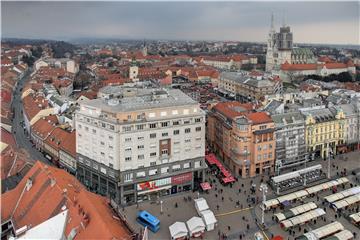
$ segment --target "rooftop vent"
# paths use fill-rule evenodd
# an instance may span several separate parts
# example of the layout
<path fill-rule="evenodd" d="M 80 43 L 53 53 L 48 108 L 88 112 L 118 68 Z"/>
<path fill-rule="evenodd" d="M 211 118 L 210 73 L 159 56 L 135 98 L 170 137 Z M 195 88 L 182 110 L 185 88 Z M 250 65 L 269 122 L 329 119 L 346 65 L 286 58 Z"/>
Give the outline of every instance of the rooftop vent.
<path fill-rule="evenodd" d="M 109 99 L 111 100 L 107 100 L 109 101 L 107 102 L 109 106 L 115 106 L 119 104 L 119 100 L 117 99 Z"/>
<path fill-rule="evenodd" d="M 27 181 L 26 186 L 26 190 L 29 191 L 31 189 L 33 182 L 31 178 L 30 177 Z"/>

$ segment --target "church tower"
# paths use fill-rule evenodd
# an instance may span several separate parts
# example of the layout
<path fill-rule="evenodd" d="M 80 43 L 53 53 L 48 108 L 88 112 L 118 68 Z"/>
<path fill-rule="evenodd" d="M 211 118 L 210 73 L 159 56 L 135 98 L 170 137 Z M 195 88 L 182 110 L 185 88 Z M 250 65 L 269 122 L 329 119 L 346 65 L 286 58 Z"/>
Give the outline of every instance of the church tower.
<path fill-rule="evenodd" d="M 148 52 L 148 51 L 145 40 L 143 42 L 142 52 L 143 56 L 147 56 Z"/>
<path fill-rule="evenodd" d="M 289 25 L 288 27 L 283 19 L 283 24 L 280 28 L 280 32 L 275 32 L 274 21 L 274 17 L 272 14 L 271 21 L 271 25 L 268 37 L 267 47 L 266 62 L 266 71 L 279 70 L 281 65 L 287 62 L 291 64 L 292 60 L 291 58 L 292 54 L 293 44 L 293 35 L 291 31 Z"/>
<path fill-rule="evenodd" d="M 270 30 L 268 36 L 267 45 L 266 64 L 266 71 L 270 71 L 273 70 L 275 62 L 275 57 L 277 53 L 276 40 L 276 34 L 274 24 L 274 16 L 272 13 L 271 18 L 271 23 Z"/>

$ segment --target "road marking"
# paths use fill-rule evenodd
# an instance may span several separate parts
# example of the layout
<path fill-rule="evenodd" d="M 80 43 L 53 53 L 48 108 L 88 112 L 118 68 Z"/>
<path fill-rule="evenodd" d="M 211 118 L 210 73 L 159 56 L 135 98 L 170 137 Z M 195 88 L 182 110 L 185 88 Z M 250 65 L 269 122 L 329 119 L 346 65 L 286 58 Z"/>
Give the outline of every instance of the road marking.
<path fill-rule="evenodd" d="M 262 230 L 263 235 L 265 236 L 266 240 L 270 240 L 269 239 L 266 233 Z"/>
<path fill-rule="evenodd" d="M 225 213 L 223 213 L 215 215 L 217 217 L 228 215 L 236 213 L 243 211 L 252 209 L 254 207 L 248 207 L 250 208 L 245 208 L 229 212 Z"/>

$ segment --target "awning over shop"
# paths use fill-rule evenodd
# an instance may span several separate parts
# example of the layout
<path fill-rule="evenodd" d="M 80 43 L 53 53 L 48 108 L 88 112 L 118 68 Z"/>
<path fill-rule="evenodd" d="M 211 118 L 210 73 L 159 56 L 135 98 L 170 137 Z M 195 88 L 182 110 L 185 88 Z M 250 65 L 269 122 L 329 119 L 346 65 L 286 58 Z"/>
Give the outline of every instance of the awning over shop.
<path fill-rule="evenodd" d="M 211 189 L 211 185 L 207 182 L 202 182 L 204 183 L 200 183 L 200 185 L 203 191 L 204 190 L 210 190 Z"/>

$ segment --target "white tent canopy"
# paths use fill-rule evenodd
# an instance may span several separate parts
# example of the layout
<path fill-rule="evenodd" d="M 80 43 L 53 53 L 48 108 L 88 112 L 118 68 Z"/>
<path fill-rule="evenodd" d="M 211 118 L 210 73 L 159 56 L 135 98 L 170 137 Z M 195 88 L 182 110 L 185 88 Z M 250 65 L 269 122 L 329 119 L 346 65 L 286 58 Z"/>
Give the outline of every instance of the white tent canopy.
<path fill-rule="evenodd" d="M 360 193 L 360 186 L 356 186 L 358 187 L 355 187 L 342 191 L 338 193 L 337 193 L 324 197 L 325 200 L 331 203 L 342 199 L 347 197 L 353 195 Z"/>
<path fill-rule="evenodd" d="M 189 230 L 190 235 L 195 234 L 193 233 L 204 232 L 205 230 L 205 225 L 202 219 L 199 217 L 194 216 L 186 222 L 186 224 Z"/>
<path fill-rule="evenodd" d="M 176 222 L 170 226 L 169 227 L 170 232 L 171 236 L 172 239 L 176 239 L 180 238 L 185 237 L 188 235 L 188 231 L 186 227 L 185 223 L 181 222 Z"/>
<path fill-rule="evenodd" d="M 217 224 L 217 219 L 215 217 L 214 213 L 210 210 L 206 210 L 201 212 L 202 218 L 206 226 L 207 231 L 210 231 L 214 229 L 216 222 Z"/>
<path fill-rule="evenodd" d="M 353 221 L 356 223 L 359 223 L 360 221 L 360 212 L 357 213 L 353 214 L 352 214 L 349 216 L 352 220 Z"/>
<path fill-rule="evenodd" d="M 339 222 L 335 221 L 336 222 L 331 223 L 319 228 L 312 231 L 317 238 L 320 239 L 327 236 L 331 235 L 336 232 L 344 230 L 344 229 L 343 225 Z"/>
<path fill-rule="evenodd" d="M 195 207 L 196 209 L 198 214 L 201 215 L 201 212 L 209 209 L 209 207 L 206 200 L 203 198 L 197 198 L 199 199 L 194 199 L 195 203 Z"/>
<path fill-rule="evenodd" d="M 285 220 L 281 222 L 282 227 L 287 228 L 302 224 L 308 221 L 319 217 L 326 214 L 324 210 L 320 208 L 318 208 L 302 214 L 294 217 L 293 217 L 287 220 Z"/>
<path fill-rule="evenodd" d="M 282 221 L 288 218 L 296 216 L 303 213 L 307 212 L 316 208 L 317 208 L 317 205 L 315 203 L 311 202 L 310 202 L 290 209 L 290 210 L 280 213 L 274 214 L 278 221 Z"/>
<path fill-rule="evenodd" d="M 336 209 L 340 209 L 353 204 L 359 202 L 360 202 L 360 193 L 355 195 L 354 195 L 343 199 L 339 201 L 333 203 L 333 205 L 334 205 Z"/>
<path fill-rule="evenodd" d="M 339 240 L 349 240 L 354 238 L 354 236 L 350 231 L 345 229 L 346 230 L 342 230 L 342 231 L 337 233 L 333 235 L 332 236 L 332 237 L 336 237 Z"/>

